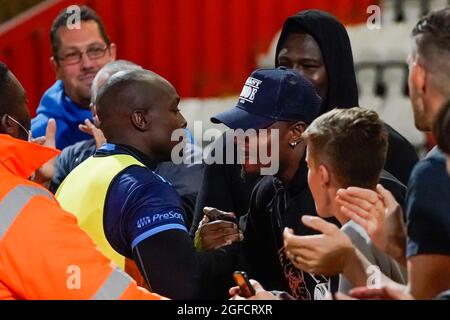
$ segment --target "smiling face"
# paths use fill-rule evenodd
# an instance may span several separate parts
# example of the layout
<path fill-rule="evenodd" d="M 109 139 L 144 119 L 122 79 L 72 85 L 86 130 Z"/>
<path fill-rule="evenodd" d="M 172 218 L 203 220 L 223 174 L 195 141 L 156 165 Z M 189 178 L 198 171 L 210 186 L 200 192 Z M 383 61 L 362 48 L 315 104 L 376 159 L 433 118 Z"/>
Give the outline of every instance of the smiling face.
<path fill-rule="evenodd" d="M 270 153 L 272 143 L 278 144 L 278 141 L 272 141 L 272 137 L 271 130 L 279 130 L 270 126 L 266 129 L 269 131 L 265 134 L 263 134 L 258 130 L 255 131 L 255 134 L 250 134 L 246 136 L 239 137 L 235 140 L 238 146 L 239 152 L 242 157 L 242 165 L 243 175 L 248 178 L 259 176 L 261 173 L 261 168 L 265 166 L 261 161 L 260 154 L 267 151 Z"/>
<path fill-rule="evenodd" d="M 114 60 L 116 55 L 116 48 L 112 43 L 103 56 L 95 59 L 89 58 L 86 54 L 87 49 L 93 52 L 104 49 L 107 45 L 101 35 L 98 25 L 95 21 L 83 21 L 80 28 L 70 30 L 65 27 L 60 27 L 57 31 L 57 36 L 60 43 L 59 48 L 58 57 L 63 58 L 83 52 L 82 58 L 80 62 L 72 64 L 68 64 L 61 60 L 53 61 L 56 71 L 57 77 L 63 81 L 65 93 L 76 103 L 81 107 L 89 108 L 91 93 L 91 86 L 96 73 L 106 64 Z"/>
<path fill-rule="evenodd" d="M 328 81 L 326 68 L 323 59 L 320 47 L 313 37 L 307 34 L 301 33 L 292 33 L 286 38 L 278 56 L 278 64 L 287 68 L 293 69 L 299 72 L 303 76 L 313 83 L 317 92 L 322 99 L 326 99 L 328 88 Z"/>

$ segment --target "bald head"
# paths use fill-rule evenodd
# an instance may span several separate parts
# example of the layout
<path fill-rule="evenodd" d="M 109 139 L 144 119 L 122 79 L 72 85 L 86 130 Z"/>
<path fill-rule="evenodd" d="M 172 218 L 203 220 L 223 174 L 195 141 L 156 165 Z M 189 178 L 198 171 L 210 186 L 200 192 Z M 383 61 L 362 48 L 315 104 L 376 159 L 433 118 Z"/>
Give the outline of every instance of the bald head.
<path fill-rule="evenodd" d="M 110 143 L 132 146 L 157 161 L 169 161 L 172 148 L 176 145 L 177 141 L 172 141 L 172 134 L 175 130 L 186 127 L 186 121 L 178 110 L 179 97 L 174 87 L 165 79 L 153 72 L 144 69 L 131 71 L 120 71 L 110 77 L 99 91 L 96 101 L 97 114 L 100 121 L 100 127 L 103 131 L 106 138 Z"/>
<path fill-rule="evenodd" d="M 96 101 L 97 114 L 100 121 L 100 126 L 108 142 L 133 146 L 157 160 L 165 161 L 170 158 L 171 148 L 175 145 L 171 140 L 172 131 L 186 127 L 186 122 L 178 110 L 179 97 L 174 87 L 165 79 L 153 72 L 144 69 L 131 71 L 120 71 L 110 77 L 99 91 Z"/>
<path fill-rule="evenodd" d="M 91 92 L 91 102 L 95 103 L 99 90 L 111 76 L 121 71 L 125 71 L 142 70 L 142 67 L 132 62 L 125 60 L 116 60 L 107 64 L 100 69 L 96 75 L 92 83 Z"/>
<path fill-rule="evenodd" d="M 99 118 L 102 123 L 106 123 L 116 118 L 122 118 L 130 115 L 136 110 L 150 110 L 154 108 L 162 107 L 169 100 L 179 100 L 178 95 L 172 85 L 166 80 L 157 74 L 147 70 L 122 71 L 118 72 L 109 78 L 104 85 L 99 91 L 96 101 L 97 111 Z"/>

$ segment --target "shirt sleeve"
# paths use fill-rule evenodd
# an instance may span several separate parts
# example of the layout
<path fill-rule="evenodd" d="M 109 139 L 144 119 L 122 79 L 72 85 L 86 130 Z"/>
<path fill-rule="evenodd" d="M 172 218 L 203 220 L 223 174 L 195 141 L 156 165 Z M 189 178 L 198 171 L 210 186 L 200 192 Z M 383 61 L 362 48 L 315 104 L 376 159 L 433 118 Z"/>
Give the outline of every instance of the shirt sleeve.
<path fill-rule="evenodd" d="M 159 233 L 170 230 L 180 230 L 187 232 L 184 213 L 182 208 L 181 199 L 171 184 L 167 182 L 162 178 L 145 168 L 134 166 L 120 174 L 112 184 L 108 193 L 105 209 L 105 219 L 104 221 L 105 233 L 112 246 L 120 253 L 132 259 L 132 249 L 142 241 Z"/>
<path fill-rule="evenodd" d="M 447 174 L 445 166 L 445 160 L 438 158 L 428 158 L 419 163 L 413 171 L 410 181 L 407 197 L 407 233 L 408 237 L 407 242 L 407 257 L 423 254 L 439 254 L 450 255 L 450 179 Z"/>
<path fill-rule="evenodd" d="M 69 160 L 72 159 L 73 154 L 70 154 L 71 148 L 65 148 L 61 153 L 56 159 L 55 164 L 55 169 L 54 174 L 51 180 L 50 190 L 54 193 L 56 193 L 56 192 L 63 181 L 67 176 L 71 170 L 69 168 Z"/>

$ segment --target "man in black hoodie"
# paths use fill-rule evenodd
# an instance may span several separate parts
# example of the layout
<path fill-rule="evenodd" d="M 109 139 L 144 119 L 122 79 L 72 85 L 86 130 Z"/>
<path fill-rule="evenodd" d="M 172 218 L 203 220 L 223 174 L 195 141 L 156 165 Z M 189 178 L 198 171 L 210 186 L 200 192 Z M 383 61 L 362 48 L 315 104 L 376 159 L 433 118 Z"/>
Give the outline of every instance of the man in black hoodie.
<path fill-rule="evenodd" d="M 358 92 L 353 62 L 351 46 L 345 27 L 332 15 L 318 10 L 307 10 L 288 18 L 285 22 L 277 45 L 275 65 L 296 69 L 303 76 L 312 81 L 318 93 L 322 99 L 321 114 L 336 107 L 347 108 L 358 106 Z M 241 180 L 241 166 L 237 164 L 205 164 L 203 180 L 197 199 L 191 231 L 191 237 L 195 232 L 203 216 L 203 210 L 205 206 L 214 207 L 233 212 L 239 217 L 245 215 L 248 210 L 251 192 L 260 178 Z M 412 145 L 391 127 L 386 125 L 389 135 L 389 145 L 385 169 L 398 179 L 404 184 L 408 182 L 409 175 L 418 158 Z M 230 144 L 234 141 L 225 141 L 225 137 L 217 143 Z"/>
<path fill-rule="evenodd" d="M 322 105 L 321 114 L 336 108 L 349 108 L 358 106 L 358 94 L 351 47 L 347 32 L 344 27 L 333 15 L 317 10 L 307 10 L 288 18 L 285 22 L 276 48 L 275 65 L 294 69 L 313 83 L 322 99 Z M 385 124 L 389 137 L 389 145 L 386 162 L 384 169 L 389 172 L 406 185 L 414 165 L 419 161 L 413 146 L 402 136 L 390 126 Z"/>

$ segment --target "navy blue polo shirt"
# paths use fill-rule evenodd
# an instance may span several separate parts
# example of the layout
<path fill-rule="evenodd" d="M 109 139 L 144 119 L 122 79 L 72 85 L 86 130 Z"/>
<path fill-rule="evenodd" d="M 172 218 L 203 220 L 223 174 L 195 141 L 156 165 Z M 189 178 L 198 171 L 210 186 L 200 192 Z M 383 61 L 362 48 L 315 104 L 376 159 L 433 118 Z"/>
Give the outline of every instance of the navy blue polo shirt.
<path fill-rule="evenodd" d="M 446 155 L 436 148 L 431 151 L 427 157 L 416 165 L 411 175 L 409 183 L 406 202 L 407 206 L 407 257 L 411 257 L 416 255 L 429 254 L 450 255 L 450 179 L 446 170 Z"/>
<path fill-rule="evenodd" d="M 125 169 L 115 176 L 108 189 L 105 202 L 103 222 L 105 234 L 111 246 L 118 252 L 128 258 L 132 258 L 132 251 L 134 247 L 144 240 L 165 231 L 172 230 L 180 230 L 187 233 L 185 218 L 180 197 L 173 186 L 167 181 L 152 170 L 157 166 L 147 156 L 132 147 L 112 144 L 105 144 L 96 151 L 94 157 L 99 157 L 116 154 L 125 154 L 132 155 L 147 167 L 133 165 Z"/>

